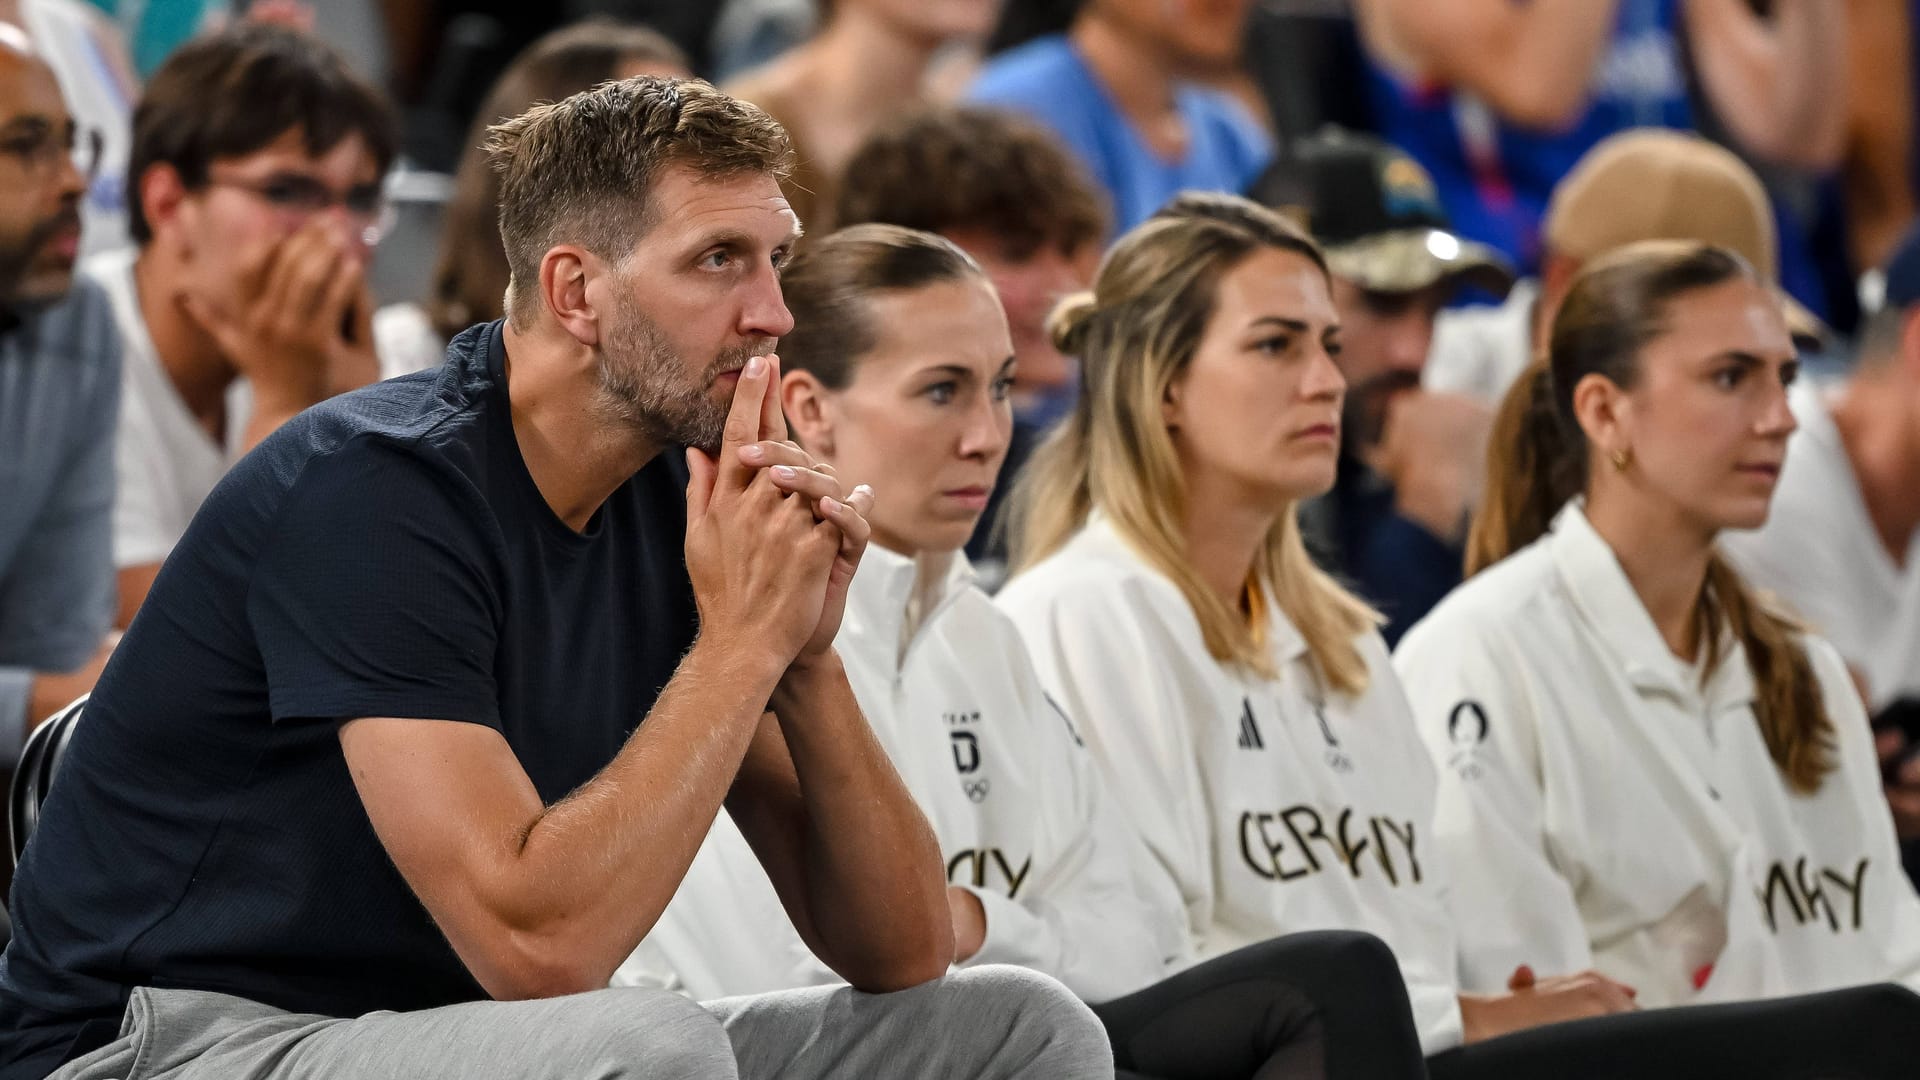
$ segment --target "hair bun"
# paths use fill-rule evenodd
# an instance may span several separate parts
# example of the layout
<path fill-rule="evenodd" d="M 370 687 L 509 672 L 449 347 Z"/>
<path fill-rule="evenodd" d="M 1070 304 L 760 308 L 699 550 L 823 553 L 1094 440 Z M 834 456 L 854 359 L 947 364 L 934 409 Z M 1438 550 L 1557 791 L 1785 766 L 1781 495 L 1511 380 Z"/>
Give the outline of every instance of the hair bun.
<path fill-rule="evenodd" d="M 1092 322 L 1099 310 L 1095 295 L 1090 289 L 1067 296 L 1055 306 L 1047 321 L 1047 329 L 1054 347 L 1067 356 L 1081 357 Z"/>

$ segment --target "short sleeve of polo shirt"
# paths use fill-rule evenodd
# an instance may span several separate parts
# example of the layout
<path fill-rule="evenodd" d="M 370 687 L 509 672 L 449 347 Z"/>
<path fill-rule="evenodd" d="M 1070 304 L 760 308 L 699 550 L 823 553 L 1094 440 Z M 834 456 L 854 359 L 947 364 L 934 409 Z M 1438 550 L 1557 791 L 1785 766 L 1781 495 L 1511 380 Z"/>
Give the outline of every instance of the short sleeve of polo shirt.
<path fill-rule="evenodd" d="M 271 714 L 277 724 L 299 719 L 346 720 L 372 716 L 451 720 L 501 727 L 494 667 L 502 614 L 499 530 L 477 492 L 404 449 L 375 440 L 357 439 L 310 461 L 286 495 L 250 576 L 247 610 L 265 669 Z"/>

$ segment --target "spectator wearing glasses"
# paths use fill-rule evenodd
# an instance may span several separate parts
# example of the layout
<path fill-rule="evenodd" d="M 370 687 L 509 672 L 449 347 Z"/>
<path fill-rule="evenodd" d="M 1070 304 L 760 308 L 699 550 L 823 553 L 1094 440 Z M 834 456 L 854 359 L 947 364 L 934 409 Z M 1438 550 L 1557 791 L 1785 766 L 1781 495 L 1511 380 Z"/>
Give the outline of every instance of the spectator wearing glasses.
<path fill-rule="evenodd" d="M 81 258 L 122 248 L 129 243 L 126 208 L 126 168 L 130 147 L 132 111 L 140 90 L 128 49 L 115 24 L 100 9 L 85 0 L 0 0 L 0 21 L 16 25 L 25 31 L 37 54 L 53 70 L 70 113 L 82 130 L 97 129 L 101 134 L 102 147 L 96 171 L 89 178 L 89 189 L 82 199 Z"/>
<path fill-rule="evenodd" d="M 778 191 L 791 146 L 771 118 L 698 82 L 641 78 L 606 84 L 493 127 L 489 147 L 503 171 L 501 225 L 512 267 L 507 319 L 463 332 L 440 368 L 383 382 L 306 410 L 241 461 L 208 499 L 104 675 L 21 862 L 11 903 L 18 930 L 0 966 L 0 1080 L 355 1078 L 573 1080 L 955 1075 L 991 1080 L 1094 1080 L 1114 1073 L 1097 1018 L 1049 977 L 1003 966 L 946 974 L 954 945 L 942 860 L 933 834 L 863 717 L 833 643 L 870 530 L 871 489 L 850 490 L 786 437 L 771 346 L 794 326 L 777 279 L 800 225 Z M 751 841 L 796 930 L 851 985 L 708 1003 L 606 984 L 656 921 L 721 808 Z"/>
<path fill-rule="evenodd" d="M 15 761 L 26 729 L 91 687 L 110 650 L 111 583 L 110 518 L 113 490 L 112 438 L 119 392 L 119 347 L 105 299 L 94 286 L 73 287 L 73 270 L 80 233 L 80 207 L 88 170 L 73 163 L 68 150 L 78 137 L 52 72 L 14 24 L 0 23 L 0 179 L 10 196 L 0 203 L 0 768 Z"/>
<path fill-rule="evenodd" d="M 393 155 L 394 134 L 386 102 L 316 38 L 282 27 L 246 23 L 185 46 L 156 73 L 135 113 L 130 216 L 137 250 L 88 260 L 85 271 L 107 288 L 125 345 L 113 554 L 119 574 L 118 623 L 127 625 L 195 512 L 232 461 L 301 410 L 331 395 L 377 378 L 365 265 L 384 224 L 381 178 Z"/>

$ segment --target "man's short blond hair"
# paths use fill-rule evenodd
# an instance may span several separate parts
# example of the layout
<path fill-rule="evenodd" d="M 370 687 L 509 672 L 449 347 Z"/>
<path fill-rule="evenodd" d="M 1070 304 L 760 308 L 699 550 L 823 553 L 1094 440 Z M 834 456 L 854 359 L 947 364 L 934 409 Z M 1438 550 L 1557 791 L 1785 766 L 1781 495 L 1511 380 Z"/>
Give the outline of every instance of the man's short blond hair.
<path fill-rule="evenodd" d="M 540 264 L 546 252 L 558 244 L 576 244 L 609 262 L 624 260 L 654 219 L 649 193 L 662 167 L 676 164 L 716 178 L 762 173 L 781 180 L 792 170 L 793 152 L 785 129 L 760 108 L 725 95 L 703 81 L 643 76 L 606 83 L 490 127 L 485 148 L 501 177 L 499 224 L 510 273 L 505 309 L 516 326 L 523 326 L 533 313 Z"/>

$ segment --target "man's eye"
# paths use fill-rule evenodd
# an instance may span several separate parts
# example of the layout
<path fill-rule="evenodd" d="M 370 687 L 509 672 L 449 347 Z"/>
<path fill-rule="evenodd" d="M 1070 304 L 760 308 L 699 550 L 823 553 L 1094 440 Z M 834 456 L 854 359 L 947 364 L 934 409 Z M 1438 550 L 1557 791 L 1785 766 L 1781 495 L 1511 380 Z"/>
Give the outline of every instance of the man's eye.
<path fill-rule="evenodd" d="M 1745 368 L 1736 366 L 1722 369 L 1715 373 L 1714 378 L 1716 385 L 1724 389 L 1732 389 L 1738 386 L 1744 379 L 1746 373 Z"/>
<path fill-rule="evenodd" d="M 717 269 L 723 268 L 731 263 L 731 254 L 724 250 L 716 250 L 703 257 L 702 265 Z"/>
<path fill-rule="evenodd" d="M 259 188 L 260 195 L 269 202 L 279 206 L 303 209 L 315 208 L 326 205 L 327 199 L 325 191 L 317 185 L 296 179 L 269 180 Z"/>

